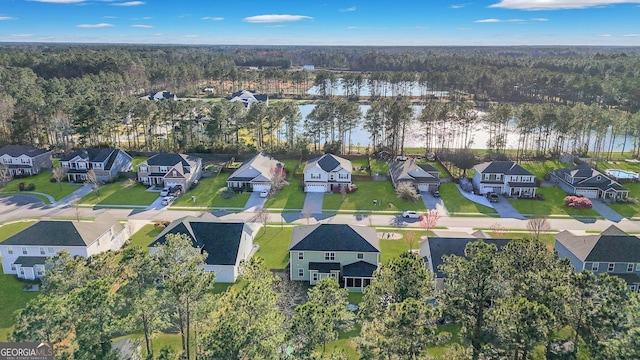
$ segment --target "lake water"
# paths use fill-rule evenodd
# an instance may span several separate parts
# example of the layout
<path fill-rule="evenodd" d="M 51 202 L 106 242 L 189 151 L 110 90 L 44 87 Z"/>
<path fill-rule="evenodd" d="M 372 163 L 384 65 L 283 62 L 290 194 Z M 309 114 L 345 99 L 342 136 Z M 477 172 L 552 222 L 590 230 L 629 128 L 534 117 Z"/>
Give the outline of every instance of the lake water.
<path fill-rule="evenodd" d="M 417 96 L 430 95 L 438 97 L 448 97 L 448 91 L 426 90 L 417 82 L 403 82 L 396 85 L 395 90 L 392 84 L 388 82 L 380 82 L 379 90 L 380 96 L 395 96 L 399 95 L 408 96 Z M 341 79 L 339 77 L 337 86 L 333 89 L 332 94 L 339 96 L 344 96 L 346 92 Z M 371 96 L 371 91 L 370 82 L 365 79 L 362 87 L 359 96 Z M 314 86 L 307 91 L 307 94 L 314 95 L 321 95 L 318 86 Z"/>

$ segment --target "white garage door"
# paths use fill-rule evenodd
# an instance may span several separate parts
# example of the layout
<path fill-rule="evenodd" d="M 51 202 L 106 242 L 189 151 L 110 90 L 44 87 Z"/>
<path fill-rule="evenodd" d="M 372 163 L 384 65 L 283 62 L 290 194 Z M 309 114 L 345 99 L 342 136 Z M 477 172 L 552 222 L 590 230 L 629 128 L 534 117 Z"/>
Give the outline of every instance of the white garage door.
<path fill-rule="evenodd" d="M 418 190 L 421 192 L 428 192 L 429 190 L 429 185 L 427 184 L 418 184 Z"/>
<path fill-rule="evenodd" d="M 597 198 L 598 196 L 598 190 L 576 190 L 576 195 L 582 195 L 588 198 Z"/>
<path fill-rule="evenodd" d="M 306 192 L 325 192 L 326 190 L 325 185 L 306 185 Z"/>
<path fill-rule="evenodd" d="M 271 186 L 267 184 L 256 184 L 254 185 L 253 186 L 253 191 L 256 192 L 269 191 Z"/>
<path fill-rule="evenodd" d="M 167 187 L 172 187 L 177 185 L 181 185 L 180 183 L 174 182 L 166 182 L 165 185 Z"/>

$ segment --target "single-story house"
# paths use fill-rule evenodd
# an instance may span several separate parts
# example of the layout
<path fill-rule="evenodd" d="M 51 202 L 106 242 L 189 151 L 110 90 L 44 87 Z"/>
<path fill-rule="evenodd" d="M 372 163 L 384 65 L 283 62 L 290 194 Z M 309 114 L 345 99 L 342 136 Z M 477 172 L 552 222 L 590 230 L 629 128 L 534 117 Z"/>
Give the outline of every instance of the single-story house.
<path fill-rule="evenodd" d="M 52 161 L 51 157 L 52 153 L 50 150 L 42 149 L 31 146 L 23 145 L 6 145 L 0 149 L 0 164 L 6 164 L 8 172 L 11 177 L 18 176 L 27 176 L 39 174 L 41 169 L 48 169 L 52 168 Z"/>
<path fill-rule="evenodd" d="M 475 173 L 473 179 L 473 185 L 482 195 L 491 192 L 508 196 L 527 197 L 534 197 L 536 192 L 537 187 L 535 176 L 517 163 L 510 161 L 494 161 L 490 162 L 485 162 L 474 166 Z"/>
<path fill-rule="evenodd" d="M 245 108 L 249 108 L 253 104 L 258 102 L 262 102 L 268 105 L 268 94 L 258 94 L 254 91 L 250 90 L 240 90 L 242 91 L 235 92 L 229 97 L 225 98 L 231 102 L 239 102 L 243 104 Z"/>
<path fill-rule="evenodd" d="M 162 187 L 172 187 L 180 184 L 185 192 L 193 183 L 200 178 L 202 169 L 202 159 L 198 157 L 184 154 L 172 153 L 160 153 L 151 157 L 137 166 L 137 177 L 139 182 L 145 185 L 156 185 Z"/>
<path fill-rule="evenodd" d="M 266 154 L 261 152 L 245 162 L 235 171 L 231 174 L 227 180 L 227 187 L 230 188 L 261 192 L 270 190 L 273 183 L 274 176 L 279 176 L 283 175 L 284 168 L 284 164 Z"/>
<path fill-rule="evenodd" d="M 334 187 L 344 186 L 349 187 L 351 184 L 352 165 L 350 161 L 332 154 L 326 154 L 316 158 L 307 161 L 304 171 L 304 186 L 305 192 L 328 192 L 333 191 Z"/>
<path fill-rule="evenodd" d="M 439 171 L 429 164 L 417 164 L 414 159 L 409 159 L 405 161 L 394 161 L 390 162 L 389 167 L 390 176 L 394 187 L 397 187 L 400 183 L 405 182 L 409 183 L 415 187 L 418 192 L 428 192 L 438 190 L 440 184 Z"/>
<path fill-rule="evenodd" d="M 550 180 L 558 184 L 559 187 L 568 193 L 572 194 L 581 195 L 585 197 L 595 199 L 600 198 L 613 200 L 624 199 L 628 197 L 629 191 L 616 181 L 608 176 L 595 169 L 593 169 L 585 164 L 560 169 L 550 172 Z"/>
<path fill-rule="evenodd" d="M 333 277 L 343 286 L 351 291 L 361 292 L 370 284 L 374 271 L 378 268 L 380 251 L 379 242 L 375 229 L 369 227 L 343 224 L 317 224 L 306 226 L 298 226 L 294 228 L 289 248 L 290 258 L 290 279 L 298 281 L 308 281 L 310 285 L 314 285 L 323 278 Z"/>

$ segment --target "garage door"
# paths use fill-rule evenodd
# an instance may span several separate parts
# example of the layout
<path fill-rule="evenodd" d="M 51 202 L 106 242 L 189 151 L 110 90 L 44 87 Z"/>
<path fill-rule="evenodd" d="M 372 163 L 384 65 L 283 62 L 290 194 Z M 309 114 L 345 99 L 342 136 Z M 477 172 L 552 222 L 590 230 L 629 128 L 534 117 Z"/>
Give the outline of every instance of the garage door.
<path fill-rule="evenodd" d="M 175 182 L 166 182 L 165 185 L 167 187 L 172 187 L 177 185 L 181 185 L 181 183 Z"/>
<path fill-rule="evenodd" d="M 429 185 L 427 184 L 418 184 L 418 190 L 421 192 L 428 192 L 429 190 Z"/>
<path fill-rule="evenodd" d="M 588 198 L 597 198 L 598 196 L 598 190 L 576 190 L 576 195 L 582 195 Z"/>
<path fill-rule="evenodd" d="M 322 193 L 326 191 L 325 185 L 306 185 L 305 192 L 322 192 Z"/>
<path fill-rule="evenodd" d="M 256 192 L 269 191 L 271 186 L 267 184 L 256 184 L 254 185 L 253 186 L 253 191 Z"/>

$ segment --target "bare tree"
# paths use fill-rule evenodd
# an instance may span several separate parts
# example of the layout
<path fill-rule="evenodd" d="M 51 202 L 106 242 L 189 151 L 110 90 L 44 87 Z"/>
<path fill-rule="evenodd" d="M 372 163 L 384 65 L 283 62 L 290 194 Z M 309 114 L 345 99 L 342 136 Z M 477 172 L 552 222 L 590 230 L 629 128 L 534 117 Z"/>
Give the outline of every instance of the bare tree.
<path fill-rule="evenodd" d="M 500 238 L 505 238 L 506 234 L 506 230 L 505 229 L 502 225 L 498 223 L 493 223 L 490 228 L 492 233 L 491 233 L 493 238 L 497 238 L 502 239 Z"/>
<path fill-rule="evenodd" d="M 100 182 L 95 171 L 92 169 L 87 172 L 85 182 L 88 184 L 92 185 L 92 187 L 96 192 L 97 197 L 100 198 L 99 188 L 100 184 Z"/>
<path fill-rule="evenodd" d="M 342 202 L 344 202 L 346 198 L 347 190 L 346 186 L 344 185 L 340 185 L 340 193 L 342 196 Z"/>
<path fill-rule="evenodd" d="M 52 171 L 52 175 L 56 182 L 58 183 L 60 190 L 62 190 L 61 182 L 66 176 L 67 169 L 66 171 L 66 169 L 59 166 L 59 167 L 54 168 Z"/>
<path fill-rule="evenodd" d="M 10 174 L 8 165 L 3 163 L 4 164 L 0 164 L 0 183 L 3 187 L 12 179 L 12 175 Z"/>
<path fill-rule="evenodd" d="M 535 217 L 528 220 L 527 224 L 527 228 L 532 236 L 535 240 L 539 240 L 542 234 L 550 229 L 550 225 L 546 217 Z"/>
<path fill-rule="evenodd" d="M 270 213 L 265 209 L 261 207 L 256 209 L 256 214 L 253 218 L 253 222 L 261 223 L 263 225 L 264 229 L 264 233 L 266 233 L 267 223 L 270 217 Z"/>
<path fill-rule="evenodd" d="M 289 184 L 286 178 L 286 172 L 282 166 L 275 166 L 270 169 L 271 185 L 271 193 L 274 194 L 278 192 L 285 186 Z"/>
<path fill-rule="evenodd" d="M 314 208 L 312 207 L 308 207 L 304 209 L 303 210 L 301 213 L 301 218 L 302 218 L 307 220 L 307 226 L 309 223 L 309 221 L 313 214 Z"/>

